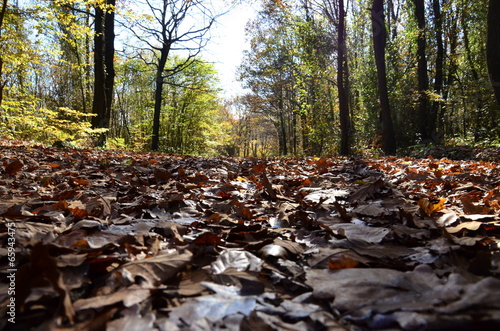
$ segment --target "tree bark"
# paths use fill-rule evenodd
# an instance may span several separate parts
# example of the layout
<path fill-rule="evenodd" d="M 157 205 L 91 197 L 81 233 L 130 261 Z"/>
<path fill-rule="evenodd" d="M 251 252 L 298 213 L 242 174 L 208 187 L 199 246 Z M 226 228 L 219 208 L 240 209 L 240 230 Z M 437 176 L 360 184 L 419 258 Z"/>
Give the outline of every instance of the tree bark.
<path fill-rule="evenodd" d="M 375 59 L 377 70 L 378 89 L 381 109 L 381 116 L 383 131 L 383 149 L 386 154 L 394 154 L 396 151 L 396 143 L 388 95 L 387 80 L 385 57 L 385 50 L 387 37 L 385 24 L 384 5 L 384 0 L 373 0 L 372 9 L 371 7 L 372 22 L 373 42 Z"/>
<path fill-rule="evenodd" d="M 115 72 L 114 67 L 114 41 L 115 37 L 114 28 L 114 10 L 108 10 L 97 6 L 95 7 L 94 48 L 94 88 L 93 111 L 95 115 L 92 120 L 92 128 L 104 128 L 108 129 L 110 125 L 111 112 L 113 103 L 113 93 Z M 103 132 L 98 139 L 97 145 L 102 146 L 105 144 L 106 136 Z M 106 5 L 115 5 L 115 0 L 107 0 Z"/>
<path fill-rule="evenodd" d="M 417 66 L 419 102 L 419 127 L 420 137 L 423 142 L 432 141 L 431 133 L 429 129 L 431 120 L 429 112 L 428 99 L 427 93 L 429 86 L 427 69 L 426 48 L 426 39 L 425 4 L 425 0 L 413 0 L 415 7 L 415 16 L 417 20 L 418 29 L 417 50 Z"/>
<path fill-rule="evenodd" d="M 499 17 L 500 9 L 500 0 L 489 0 L 488 16 L 487 21 L 487 26 L 488 30 L 487 35 L 487 62 L 490 79 L 493 87 L 498 106 L 500 107 L 500 15 Z"/>
<path fill-rule="evenodd" d="M 3 71 L 4 61 L 1 54 L 0 55 L 0 106 L 1 106 L 3 99 L 3 93 L 6 82 L 3 78 Z M 0 11 L 0 37 L 2 36 L 2 32 L 3 22 L 7 8 L 8 0 L 3 0 L 2 5 L 2 7 Z"/>
<path fill-rule="evenodd" d="M 341 136 L 340 153 L 343 155 L 350 155 L 350 143 L 351 127 L 349 110 L 347 68 L 346 41 L 345 13 L 343 0 L 339 0 L 338 13 L 338 36 L 337 79 L 339 99 L 340 120 Z"/>
<path fill-rule="evenodd" d="M 104 19 L 104 55 L 105 77 L 104 85 L 105 95 L 105 127 L 109 129 L 114 97 L 114 83 L 115 75 L 114 62 L 115 46 L 114 48 L 115 34 L 114 30 L 115 24 L 115 15 L 114 10 L 105 12 Z M 116 0 L 107 0 L 107 4 L 113 6 L 114 9 Z"/>
<path fill-rule="evenodd" d="M 170 50 L 170 46 L 164 46 L 161 50 L 160 57 L 157 66 L 155 81 L 156 81 L 155 94 L 155 102 L 153 118 L 153 123 L 152 142 L 151 147 L 152 151 L 159 151 L 159 144 L 161 115 L 162 101 L 164 82 L 164 78 L 163 76 Z"/>
<path fill-rule="evenodd" d="M 102 8 L 95 6 L 94 39 L 94 93 L 92 113 L 96 115 L 92 119 L 92 127 L 96 129 L 99 128 L 105 128 L 105 114 L 106 110 L 105 95 L 105 78 L 104 55 L 104 12 Z"/>
<path fill-rule="evenodd" d="M 441 95 L 443 91 L 444 77 L 444 64 L 445 52 L 443 38 L 443 26 L 440 0 L 433 0 L 434 23 L 435 27 L 436 41 L 437 52 L 436 57 L 436 65 L 434 81 L 434 90 L 437 95 Z M 437 131 L 438 113 L 443 104 L 442 100 L 437 100 L 432 102 L 431 113 L 431 119 L 430 123 L 433 136 L 438 144 L 441 140 L 441 139 Z"/>

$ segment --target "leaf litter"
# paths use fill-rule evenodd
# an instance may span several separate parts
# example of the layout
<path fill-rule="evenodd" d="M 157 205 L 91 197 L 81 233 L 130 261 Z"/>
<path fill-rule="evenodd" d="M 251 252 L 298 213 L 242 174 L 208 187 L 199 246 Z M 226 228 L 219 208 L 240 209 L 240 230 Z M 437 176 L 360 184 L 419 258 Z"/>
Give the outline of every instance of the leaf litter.
<path fill-rule="evenodd" d="M 383 158 L 375 159 L 315 158 L 248 159 L 191 157 L 150 153 L 61 149 L 4 144 L 0 149 L 0 225 L 2 277 L 0 299 L 3 317 L 8 303 L 8 224 L 15 224 L 16 323 L 12 324 L 2 317 L 0 328 L 14 330 L 82 330 L 91 329 L 128 330 L 256 330 L 349 330 L 498 329 L 500 322 L 500 168 L 498 163 L 427 158 Z"/>

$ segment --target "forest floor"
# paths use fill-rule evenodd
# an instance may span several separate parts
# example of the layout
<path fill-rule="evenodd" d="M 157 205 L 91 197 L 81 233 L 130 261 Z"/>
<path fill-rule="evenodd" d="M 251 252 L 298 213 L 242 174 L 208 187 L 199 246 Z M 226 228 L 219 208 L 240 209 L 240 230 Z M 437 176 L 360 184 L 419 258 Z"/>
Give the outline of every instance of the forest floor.
<path fill-rule="evenodd" d="M 500 164 L 492 162 L 499 153 L 493 150 L 458 161 L 438 157 L 414 158 L 285 158 L 267 159 L 203 158 L 117 151 L 60 149 L 3 142 L 0 147 L 0 314 L 0 329 L 17 330 L 362 330 L 374 329 L 409 330 L 499 330 L 500 324 Z"/>

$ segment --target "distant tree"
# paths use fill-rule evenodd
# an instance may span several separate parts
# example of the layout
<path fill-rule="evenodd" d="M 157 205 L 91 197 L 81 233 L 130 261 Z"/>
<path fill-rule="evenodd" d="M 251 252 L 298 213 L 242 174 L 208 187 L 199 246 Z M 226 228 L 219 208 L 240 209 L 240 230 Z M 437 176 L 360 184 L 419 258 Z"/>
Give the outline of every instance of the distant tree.
<path fill-rule="evenodd" d="M 438 132 L 437 128 L 438 124 L 438 115 L 440 112 L 440 107 L 442 107 L 444 102 L 442 95 L 444 88 L 444 71 L 445 47 L 443 37 L 443 17 L 441 7 L 441 0 L 433 0 L 432 5 L 434 17 L 434 27 L 436 50 L 435 66 L 434 85 L 434 92 L 437 97 L 432 103 L 430 112 L 431 116 L 432 127 L 435 133 L 434 138 L 435 142 L 440 143 L 441 137 L 441 132 Z"/>
<path fill-rule="evenodd" d="M 396 144 L 389 100 L 387 84 L 387 77 L 385 59 L 385 51 L 387 36 L 385 24 L 384 5 L 384 0 L 373 0 L 371 11 L 372 19 L 372 23 L 373 43 L 375 58 L 377 69 L 378 89 L 380 102 L 381 112 L 380 110 L 383 130 L 383 149 L 388 154 L 394 154 L 396 151 Z"/>
<path fill-rule="evenodd" d="M 436 124 L 432 122 L 432 117 L 430 113 L 428 93 L 429 88 L 428 73 L 427 49 L 426 28 L 425 5 L 425 0 L 413 0 L 414 6 L 414 14 L 418 25 L 417 48 L 417 64 L 418 84 L 419 112 L 418 110 L 419 118 L 419 130 L 421 141 L 432 141 L 432 135 L 433 131 L 432 126 Z"/>
<path fill-rule="evenodd" d="M 3 37 L 2 39 L 3 33 L 3 24 L 5 16 L 7 9 L 8 0 L 3 0 L 2 2 L 2 6 L 0 9 L 0 41 L 4 42 L 3 41 Z M 2 54 L 0 54 L 0 106 L 1 106 L 3 98 L 3 91 L 5 86 L 5 82 L 3 78 L 3 72 L 4 60 Z"/>
<path fill-rule="evenodd" d="M 159 150 L 166 152 L 171 152 L 179 154 L 213 155 L 216 149 L 221 145 L 225 134 L 223 128 L 225 122 L 221 114 L 223 107 L 217 95 L 218 89 L 218 83 L 217 72 L 212 64 L 201 61 L 195 61 L 191 66 L 167 78 L 164 94 L 165 104 L 162 108 L 161 125 L 160 134 L 162 138 L 159 145 Z M 167 63 L 167 67 L 175 67 L 186 60 L 177 56 L 172 56 Z"/>
<path fill-rule="evenodd" d="M 349 155 L 351 152 L 351 137 L 352 131 L 349 107 L 349 82 L 348 67 L 347 44 L 346 12 L 344 5 L 344 0 L 323 0 L 323 12 L 333 26 L 334 25 L 337 32 L 337 42 L 336 46 L 337 56 L 337 83 L 339 108 L 340 126 L 341 132 L 340 153 L 343 155 Z"/>
<path fill-rule="evenodd" d="M 94 6 L 95 13 L 94 30 L 94 88 L 93 111 L 95 115 L 92 120 L 92 125 L 94 129 L 101 128 L 109 129 L 111 114 L 113 102 L 113 94 L 115 73 L 114 64 L 114 58 L 115 50 L 114 46 L 115 34 L 114 30 L 115 18 L 115 0 L 105 0 L 102 4 L 98 3 Z M 104 145 L 105 141 L 105 134 L 101 134 L 98 141 L 98 145 Z"/>
<path fill-rule="evenodd" d="M 249 112 L 258 113 L 267 117 L 275 127 L 279 143 L 279 155 L 295 154 L 297 150 L 297 111 L 297 100 L 294 75 L 295 65 L 294 59 L 296 52 L 291 47 L 294 42 L 288 8 L 284 7 L 277 1 L 272 0 L 264 2 L 264 7 L 255 20 L 246 28 L 250 37 L 250 50 L 246 53 L 240 69 L 240 79 L 244 81 L 246 86 L 252 93 L 244 98 L 244 103 Z"/>
<path fill-rule="evenodd" d="M 130 30 L 141 43 L 140 49 L 151 53 L 154 63 L 146 59 L 147 63 L 155 66 L 156 70 L 155 79 L 155 98 L 151 150 L 155 151 L 159 149 L 160 129 L 160 122 L 163 98 L 163 92 L 166 78 L 187 68 L 195 62 L 197 56 L 208 41 L 207 34 L 218 16 L 207 5 L 206 1 L 200 0 L 145 0 L 144 6 L 149 12 L 131 23 Z M 178 63 L 173 67 L 167 67 L 168 60 L 174 50 L 183 50 L 187 55 L 182 63 Z"/>
<path fill-rule="evenodd" d="M 487 57 L 488 69 L 491 82 L 492 83 L 498 107 L 500 106 L 500 14 L 500 0 L 489 0 L 488 16 L 487 21 L 488 32 L 487 35 Z"/>

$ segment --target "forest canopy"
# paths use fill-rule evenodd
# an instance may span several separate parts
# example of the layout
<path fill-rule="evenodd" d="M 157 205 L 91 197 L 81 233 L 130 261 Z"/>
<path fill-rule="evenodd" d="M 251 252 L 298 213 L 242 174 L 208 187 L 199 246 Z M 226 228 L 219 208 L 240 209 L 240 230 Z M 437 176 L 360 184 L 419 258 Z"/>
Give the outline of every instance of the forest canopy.
<path fill-rule="evenodd" d="M 31 140 L 47 144 L 61 141 L 72 147 L 102 147 L 141 150 L 152 150 L 178 154 L 244 156 L 314 156 L 357 153 L 367 150 L 389 154 L 421 144 L 496 145 L 500 143 L 500 109 L 495 95 L 496 49 L 500 43 L 493 16 L 495 1 L 435 0 L 260 0 L 256 17 L 247 24 L 248 49 L 238 70 L 238 78 L 246 88 L 246 94 L 223 100 L 216 67 L 202 58 L 202 51 L 210 41 L 210 32 L 221 15 L 231 15 L 231 11 L 219 12 L 222 1 L 228 8 L 239 4 L 226 0 L 149 0 L 145 1 L 85 0 L 24 1 L 2 0 L 0 11 L 0 137 Z"/>

